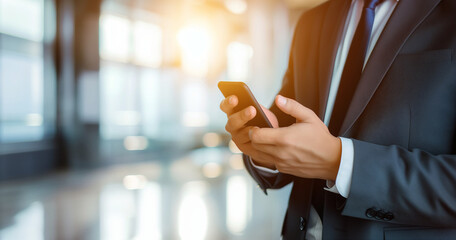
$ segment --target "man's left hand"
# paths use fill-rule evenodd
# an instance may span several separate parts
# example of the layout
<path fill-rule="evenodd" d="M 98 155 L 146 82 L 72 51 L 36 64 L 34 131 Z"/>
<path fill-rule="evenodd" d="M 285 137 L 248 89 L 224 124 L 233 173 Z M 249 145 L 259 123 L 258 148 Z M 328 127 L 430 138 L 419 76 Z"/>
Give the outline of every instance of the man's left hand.
<path fill-rule="evenodd" d="M 296 123 L 288 127 L 276 128 L 255 128 L 251 129 L 249 134 L 252 146 L 258 150 L 276 157 L 275 164 L 277 169 L 281 172 L 304 178 L 316 178 L 335 181 L 339 168 L 341 152 L 341 142 L 339 138 L 332 135 L 326 126 L 313 111 L 305 107 L 296 101 L 279 95 L 275 100 L 276 105 L 285 113 L 290 115 L 296 118 Z"/>

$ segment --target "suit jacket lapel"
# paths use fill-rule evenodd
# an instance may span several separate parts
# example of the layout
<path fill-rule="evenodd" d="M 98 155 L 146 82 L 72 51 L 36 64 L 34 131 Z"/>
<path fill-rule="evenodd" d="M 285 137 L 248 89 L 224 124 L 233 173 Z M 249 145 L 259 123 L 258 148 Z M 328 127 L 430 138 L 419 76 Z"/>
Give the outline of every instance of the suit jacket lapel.
<path fill-rule="evenodd" d="M 378 41 L 366 65 L 343 124 L 340 131 L 342 137 L 345 135 L 362 113 L 390 67 L 404 43 L 421 22 L 425 19 L 441 0 L 401 0 L 397 5 Z"/>
<path fill-rule="evenodd" d="M 319 85 L 319 110 L 318 115 L 323 120 L 325 114 L 328 95 L 330 86 L 334 63 L 341 37 L 344 30 L 345 21 L 349 10 L 351 1 L 345 0 L 335 0 L 331 1 L 323 21 L 320 39 L 319 54 L 320 57 L 318 61 Z"/>

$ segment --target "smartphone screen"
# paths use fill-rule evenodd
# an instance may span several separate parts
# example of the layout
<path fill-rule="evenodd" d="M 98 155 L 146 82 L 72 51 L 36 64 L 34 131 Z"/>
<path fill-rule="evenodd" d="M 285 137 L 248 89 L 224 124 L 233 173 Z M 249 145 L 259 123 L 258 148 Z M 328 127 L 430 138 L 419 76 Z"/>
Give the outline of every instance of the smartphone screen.
<path fill-rule="evenodd" d="M 254 106 L 257 113 L 255 117 L 245 124 L 248 126 L 256 126 L 262 128 L 268 127 L 272 128 L 272 125 L 268 119 L 258 103 L 250 90 L 246 84 L 242 82 L 221 81 L 217 84 L 219 88 L 225 97 L 227 97 L 235 94 L 238 98 L 238 105 L 234 108 L 235 112 L 240 111 L 250 106 Z"/>

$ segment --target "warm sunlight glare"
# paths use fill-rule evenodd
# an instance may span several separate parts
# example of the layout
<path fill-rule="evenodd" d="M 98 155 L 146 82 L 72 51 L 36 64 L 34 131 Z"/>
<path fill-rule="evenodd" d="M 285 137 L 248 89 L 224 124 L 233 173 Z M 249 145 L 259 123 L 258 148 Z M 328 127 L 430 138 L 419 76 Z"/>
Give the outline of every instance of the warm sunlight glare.
<path fill-rule="evenodd" d="M 209 32 L 205 27 L 196 25 L 189 25 L 182 28 L 178 33 L 178 42 L 181 48 L 182 60 L 182 67 L 185 72 L 190 75 L 198 77 L 203 77 L 207 74 L 209 67 L 209 54 L 212 41 L 211 36 Z"/>
<path fill-rule="evenodd" d="M 230 11 L 235 14 L 242 14 L 246 12 L 248 6 L 246 1 L 244 0 L 225 0 L 224 3 L 226 8 Z"/>
<path fill-rule="evenodd" d="M 228 45 L 227 50 L 227 72 L 229 80 L 239 80 L 244 81 L 248 79 L 250 61 L 253 55 L 253 48 L 247 44 L 239 42 L 233 42 Z"/>

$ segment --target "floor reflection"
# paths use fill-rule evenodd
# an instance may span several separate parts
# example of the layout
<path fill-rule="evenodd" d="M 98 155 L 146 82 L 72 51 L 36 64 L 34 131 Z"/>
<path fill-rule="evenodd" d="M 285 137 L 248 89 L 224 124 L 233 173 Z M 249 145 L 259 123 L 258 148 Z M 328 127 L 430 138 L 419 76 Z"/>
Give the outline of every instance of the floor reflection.
<path fill-rule="evenodd" d="M 182 192 L 183 197 L 179 207 L 178 220 L 178 230 L 180 239 L 185 240 L 201 240 L 205 238 L 207 232 L 208 224 L 208 214 L 207 205 L 204 200 L 207 193 L 207 184 L 204 182 L 190 182 L 184 185 Z"/>
<path fill-rule="evenodd" d="M 38 201 L 34 202 L 14 216 L 13 223 L 11 226 L 7 227 L 0 232 L 1 239 L 44 239 L 43 235 L 44 229 L 44 213 L 43 204 Z"/>
<path fill-rule="evenodd" d="M 133 188 L 130 182 L 128 186 L 124 180 L 124 185 L 118 184 L 113 184 L 105 186 L 100 193 L 100 240 L 133 239 L 137 240 L 142 239 L 148 239 L 152 240 L 161 239 L 161 228 L 160 224 L 161 208 L 161 190 L 159 184 L 154 182 L 146 182 L 142 185 Z"/>
<path fill-rule="evenodd" d="M 226 198 L 226 222 L 228 230 L 232 233 L 238 235 L 242 234 L 246 227 L 248 221 L 250 220 L 252 207 L 251 190 L 252 190 L 251 185 L 248 184 L 247 179 L 243 176 L 230 176 L 227 181 Z"/>
<path fill-rule="evenodd" d="M 193 240 L 206 239 L 279 239 L 281 224 L 285 210 L 290 187 L 277 191 L 270 191 L 268 196 L 264 195 L 245 171 L 239 154 L 232 146 L 229 148 L 206 148 L 195 150 L 181 158 L 170 161 L 152 161 L 145 163 L 115 166 L 93 171 L 75 171 L 57 174 L 33 180 L 0 183 L 0 239 L 98 239 L 103 240 L 146 239 L 150 240 L 171 239 Z"/>

